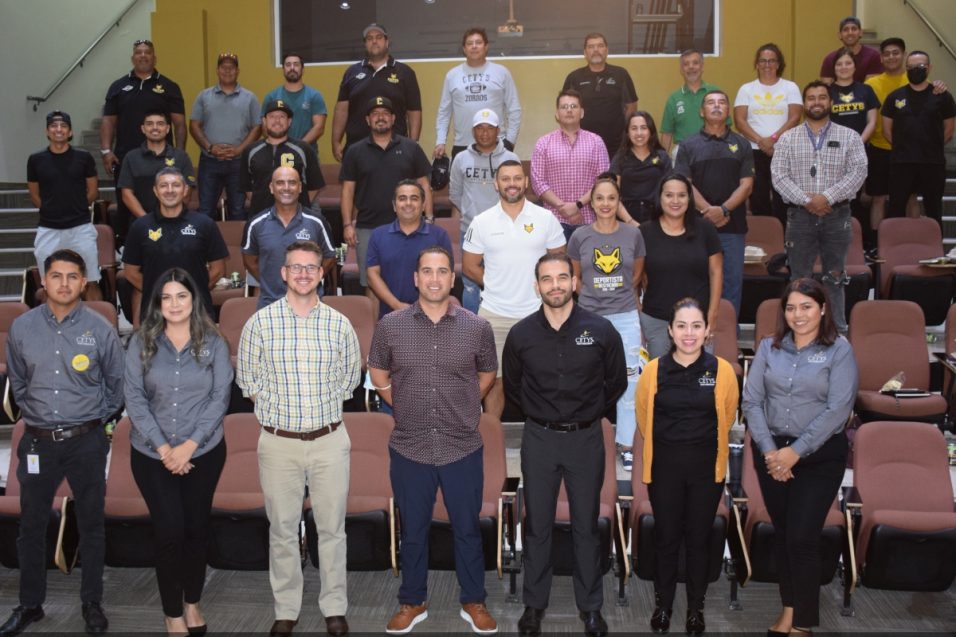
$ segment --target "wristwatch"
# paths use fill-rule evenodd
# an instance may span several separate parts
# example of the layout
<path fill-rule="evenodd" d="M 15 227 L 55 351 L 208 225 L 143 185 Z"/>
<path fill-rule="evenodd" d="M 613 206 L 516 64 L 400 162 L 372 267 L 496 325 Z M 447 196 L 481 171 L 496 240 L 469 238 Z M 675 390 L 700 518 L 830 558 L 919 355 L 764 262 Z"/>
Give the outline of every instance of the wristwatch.
<path fill-rule="evenodd" d="M 101 148 L 100 151 L 102 156 L 106 156 L 112 153 L 112 149 L 108 148 Z"/>
<path fill-rule="evenodd" d="M 583 210 L 584 205 L 580 200 L 576 200 L 575 203 L 576 206 L 578 210 Z"/>
<path fill-rule="evenodd" d="M 722 212 L 724 217 L 727 218 L 730 216 L 730 211 L 725 205 L 721 205 L 720 208 Z"/>
<path fill-rule="evenodd" d="M 433 225 L 435 218 L 434 216 L 425 216 L 424 219 L 425 222 Z"/>

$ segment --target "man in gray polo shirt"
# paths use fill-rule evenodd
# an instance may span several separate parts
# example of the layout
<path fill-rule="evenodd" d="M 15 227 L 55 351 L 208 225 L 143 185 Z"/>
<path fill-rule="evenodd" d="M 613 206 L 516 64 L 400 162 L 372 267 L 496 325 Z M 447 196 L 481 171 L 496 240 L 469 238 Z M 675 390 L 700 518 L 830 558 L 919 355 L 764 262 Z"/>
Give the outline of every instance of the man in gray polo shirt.
<path fill-rule="evenodd" d="M 124 351 L 115 330 L 103 318 L 80 302 L 80 295 L 86 283 L 84 258 L 72 250 L 57 250 L 44 261 L 46 302 L 14 320 L 7 341 L 7 370 L 14 397 L 21 410 L 26 428 L 17 448 L 11 450 L 20 459 L 16 477 L 20 485 L 20 522 L 17 550 L 19 562 L 19 603 L 0 630 L 1 635 L 14 635 L 45 616 L 42 606 L 46 593 L 46 531 L 55 492 L 65 477 L 72 491 L 80 539 L 79 547 L 82 557 L 80 594 L 87 633 L 104 633 L 109 625 L 102 609 L 105 534 L 103 521 L 106 461 L 109 444 L 102 424 L 123 406 Z"/>
<path fill-rule="evenodd" d="M 258 281 L 261 287 L 256 308 L 260 309 L 285 296 L 287 289 L 280 270 L 285 263 L 287 247 L 296 241 L 313 241 L 321 247 L 323 252 L 323 269 L 328 272 L 334 265 L 335 254 L 327 221 L 321 213 L 302 206 L 298 201 L 303 186 L 298 173 L 293 167 L 278 167 L 273 173 L 270 188 L 275 200 L 274 205 L 250 218 L 245 227 L 242 245 L 243 261 L 246 268 Z"/>
<path fill-rule="evenodd" d="M 232 53 L 223 53 L 218 56 L 217 68 L 218 84 L 200 91 L 194 103 L 190 117 L 190 134 L 202 150 L 199 163 L 199 200 L 200 212 L 216 218 L 215 209 L 220 194 L 225 187 L 228 219 L 235 220 L 244 220 L 244 194 L 239 188 L 240 160 L 243 150 L 260 137 L 261 129 L 258 100 L 255 94 L 240 86 L 238 82 L 239 69 L 237 56 Z"/>

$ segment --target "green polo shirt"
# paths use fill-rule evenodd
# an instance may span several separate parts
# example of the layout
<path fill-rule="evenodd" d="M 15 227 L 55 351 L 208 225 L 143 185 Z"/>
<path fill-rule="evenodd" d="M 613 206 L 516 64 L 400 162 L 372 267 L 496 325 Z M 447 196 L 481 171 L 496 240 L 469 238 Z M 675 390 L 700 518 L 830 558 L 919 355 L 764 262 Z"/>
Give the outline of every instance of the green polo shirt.
<path fill-rule="evenodd" d="M 673 134 L 674 143 L 679 143 L 689 136 L 698 132 L 702 127 L 704 123 L 700 115 L 700 109 L 703 98 L 710 90 L 720 90 L 715 86 L 703 81 L 700 88 L 695 92 L 690 90 L 685 84 L 671 94 L 666 103 L 660 129 L 661 133 Z M 728 117 L 728 127 L 732 124 L 730 117 Z"/>

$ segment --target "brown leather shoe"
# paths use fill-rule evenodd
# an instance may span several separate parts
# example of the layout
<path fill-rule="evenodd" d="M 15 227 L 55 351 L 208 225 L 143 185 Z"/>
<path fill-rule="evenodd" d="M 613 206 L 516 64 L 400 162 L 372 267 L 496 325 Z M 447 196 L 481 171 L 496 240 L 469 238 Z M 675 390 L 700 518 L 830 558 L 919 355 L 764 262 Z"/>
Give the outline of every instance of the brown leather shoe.
<path fill-rule="evenodd" d="M 473 632 L 480 634 L 492 634 L 497 633 L 498 629 L 497 622 L 489 613 L 484 603 L 467 603 L 462 605 L 460 615 L 471 627 Z"/>
<path fill-rule="evenodd" d="M 406 604 L 402 604 L 399 609 L 386 626 L 386 633 L 390 634 L 403 635 L 411 632 L 415 625 L 428 618 L 427 603 L 423 603 L 418 605 Z"/>
<path fill-rule="evenodd" d="M 333 637 L 343 637 L 349 633 L 349 627 L 346 618 L 343 616 L 331 616 L 325 618 L 328 634 Z"/>
<path fill-rule="evenodd" d="M 270 637 L 284 637 L 292 634 L 294 626 L 297 624 L 297 620 L 289 620 L 285 619 L 283 620 L 276 620 L 273 624 L 270 630 Z"/>

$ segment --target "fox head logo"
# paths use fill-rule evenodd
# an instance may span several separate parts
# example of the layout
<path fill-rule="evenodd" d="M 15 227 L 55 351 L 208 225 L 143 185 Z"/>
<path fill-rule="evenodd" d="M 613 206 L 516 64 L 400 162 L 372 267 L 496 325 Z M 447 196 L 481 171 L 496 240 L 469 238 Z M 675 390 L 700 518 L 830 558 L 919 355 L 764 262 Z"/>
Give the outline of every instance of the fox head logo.
<path fill-rule="evenodd" d="M 523 227 L 527 234 L 528 233 L 532 233 L 534 229 L 534 225 L 533 223 L 531 224 L 524 224 Z"/>
<path fill-rule="evenodd" d="M 173 158 L 166 158 L 164 161 L 166 166 L 173 167 L 175 164 L 175 159 Z"/>
<path fill-rule="evenodd" d="M 738 145 L 736 144 L 728 144 L 728 147 L 731 153 L 736 153 L 738 150 Z"/>
<path fill-rule="evenodd" d="M 620 248 L 615 248 L 608 254 L 603 253 L 599 248 L 594 248 L 594 265 L 596 270 L 605 274 L 610 274 L 618 269 L 622 265 Z"/>
<path fill-rule="evenodd" d="M 901 109 L 905 107 L 906 105 L 906 99 L 899 99 L 895 100 L 895 106 L 897 109 Z"/>
<path fill-rule="evenodd" d="M 854 98 L 854 95 L 851 91 L 851 93 L 845 94 L 840 94 L 839 97 L 842 102 L 847 103 L 851 102 Z"/>
<path fill-rule="evenodd" d="M 162 228 L 156 229 L 148 229 L 148 238 L 154 242 L 159 240 L 162 236 Z"/>

